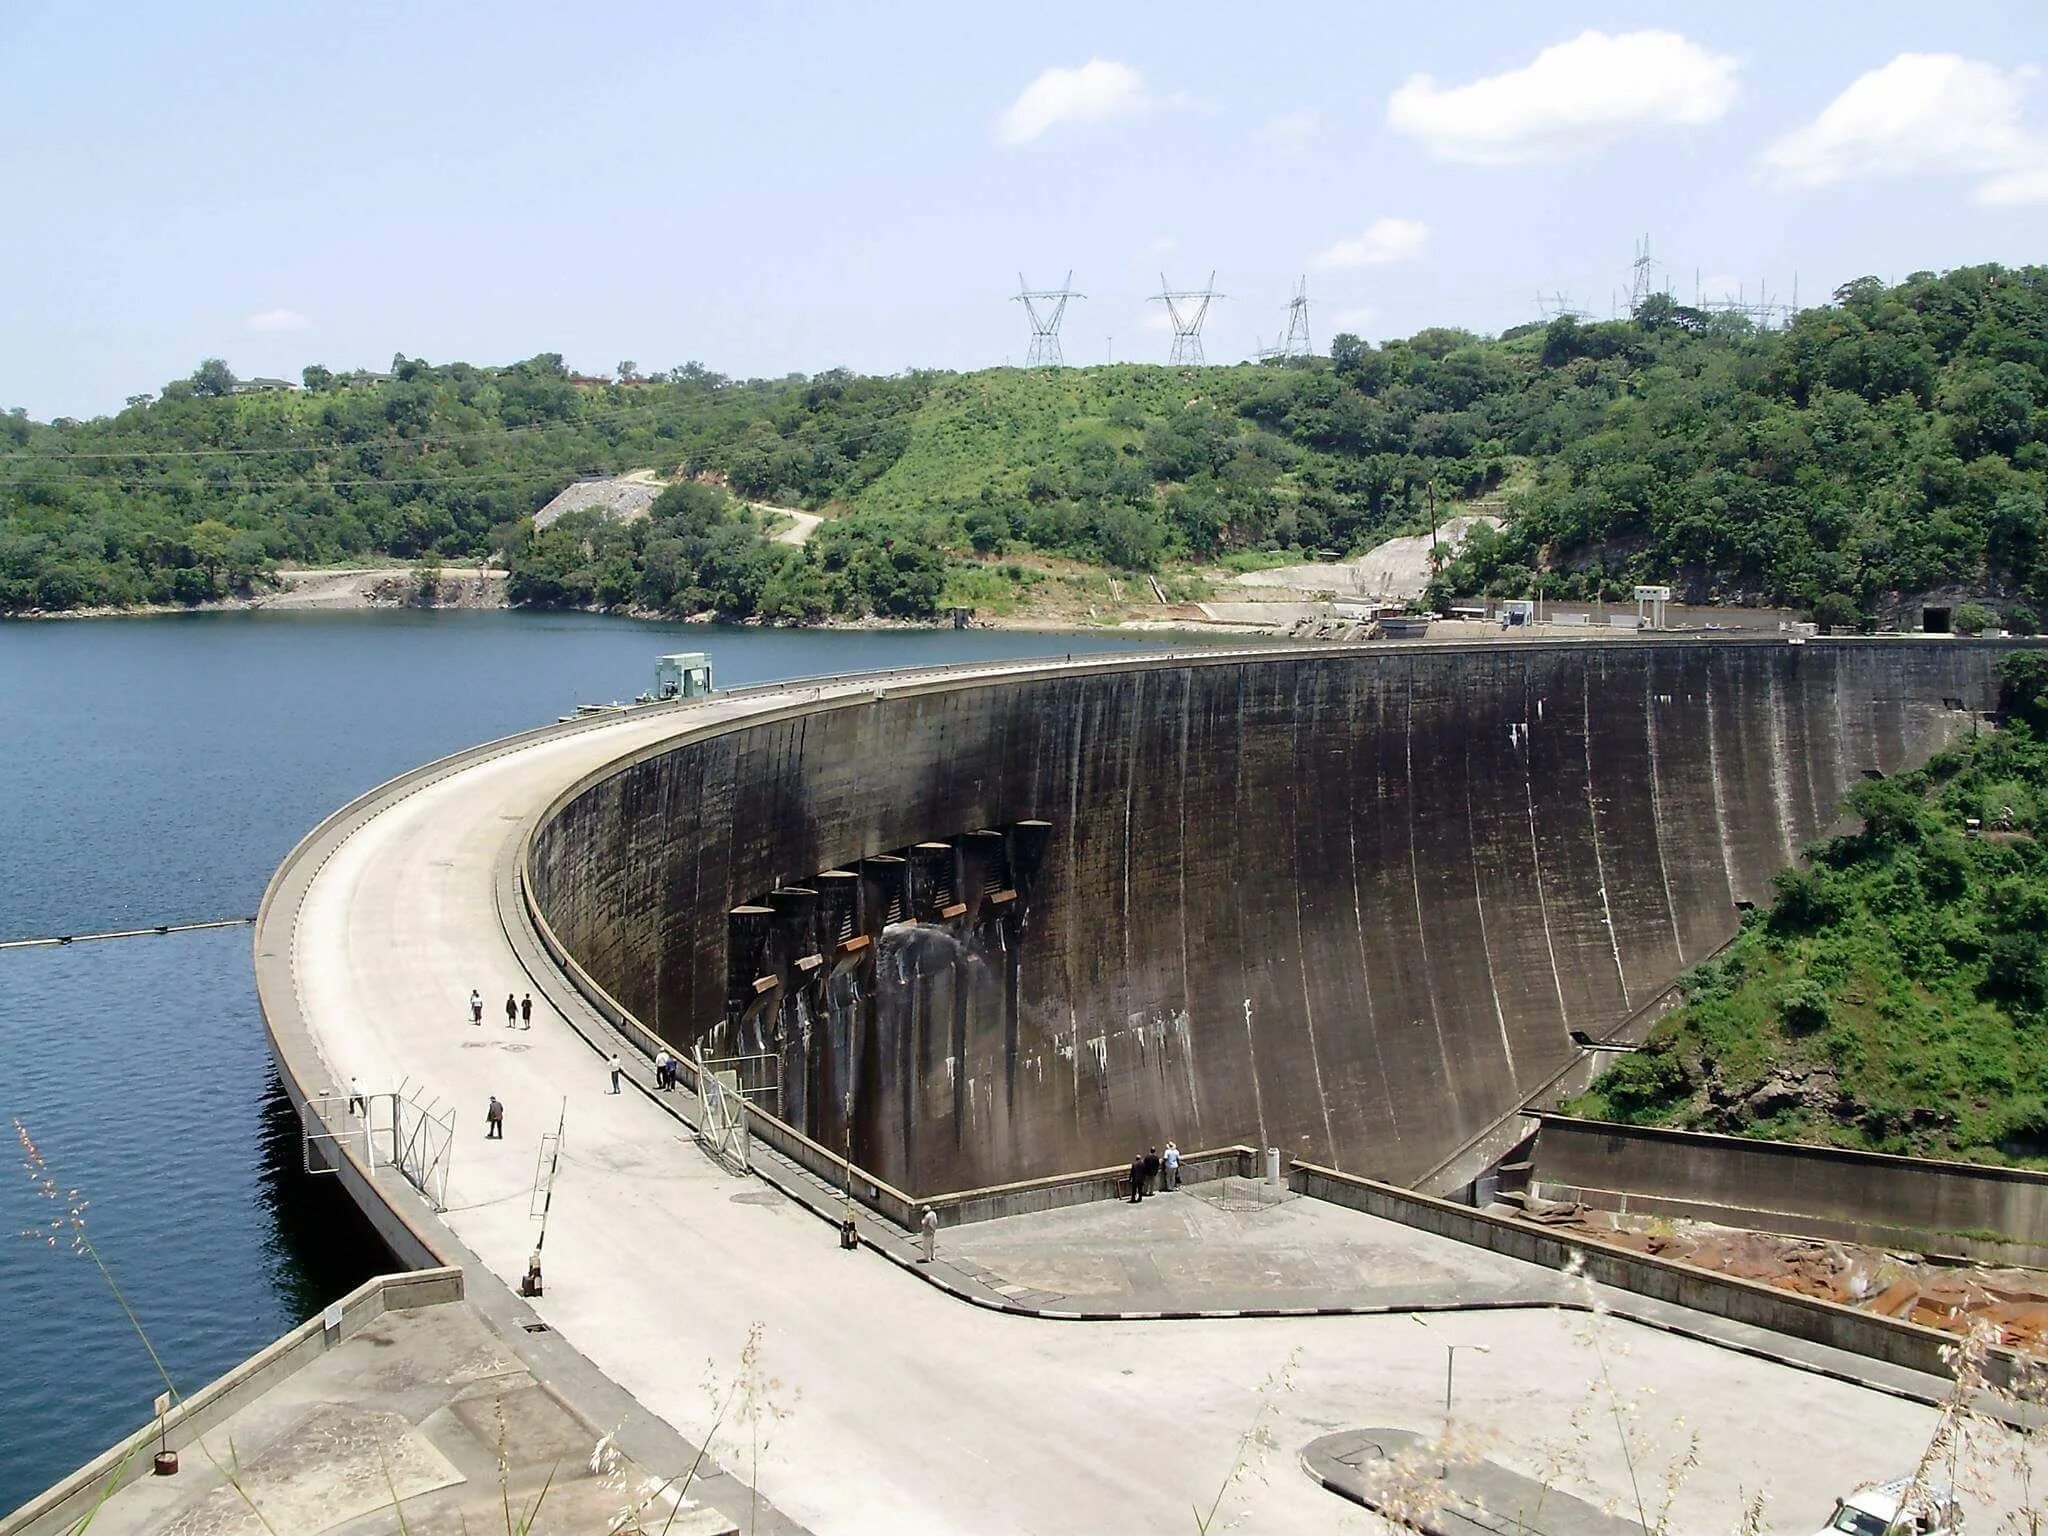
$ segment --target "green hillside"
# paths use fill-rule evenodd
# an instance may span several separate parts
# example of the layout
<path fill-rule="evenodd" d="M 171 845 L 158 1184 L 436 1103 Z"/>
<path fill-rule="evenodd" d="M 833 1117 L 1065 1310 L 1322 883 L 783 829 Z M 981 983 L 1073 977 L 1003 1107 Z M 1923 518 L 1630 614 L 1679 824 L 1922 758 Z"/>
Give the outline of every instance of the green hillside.
<path fill-rule="evenodd" d="M 1752 914 L 1727 952 L 1685 978 L 1685 1004 L 1656 1025 L 1645 1048 L 1606 1073 L 1571 1110 L 1600 1118 L 1823 1143 L 1871 1150 L 2048 1166 L 2048 859 L 2038 838 L 2048 831 L 2048 660 L 2024 652 L 2004 664 L 2007 728 L 1972 739 L 1911 776 L 1863 785 L 1851 798 L 1864 828 L 1814 851 L 1810 867 L 1781 874 L 1770 912 Z"/>
<path fill-rule="evenodd" d="M 731 381 L 695 365 L 618 383 L 574 379 L 552 353 L 499 369 L 397 358 L 388 377 L 305 372 L 304 389 L 246 394 L 216 361 L 107 419 L 45 423 L 0 416 L 0 612 L 204 599 L 257 584 L 278 561 L 508 559 L 523 601 L 677 607 L 715 592 L 724 611 L 804 617 L 867 601 L 847 569 L 904 573 L 899 606 L 1002 570 L 1026 581 L 1052 556 L 1115 571 L 1150 572 L 1297 550 L 1355 551 L 1424 525 L 1427 492 L 1448 512 L 1477 497 L 1513 512 L 1504 531 L 1475 541 L 1435 590 L 1615 597 L 1639 580 L 1674 581 L 1689 599 L 1766 601 L 1802 607 L 1835 624 L 1869 623 L 1932 588 L 1981 600 L 2023 626 L 2048 593 L 2048 268 L 1987 266 L 1913 276 L 1892 289 L 1864 278 L 1778 332 L 1653 298 L 1629 321 L 1520 326 L 1495 339 L 1438 327 L 1376 346 L 1340 335 L 1326 360 L 1194 369 L 1149 366 Z M 616 529 L 581 516 L 538 538 L 524 519 L 578 475 L 642 467 L 713 477 L 747 498 L 836 514 L 809 551 L 734 559 L 726 536 L 711 570 L 678 570 L 697 545 L 657 520 Z"/>

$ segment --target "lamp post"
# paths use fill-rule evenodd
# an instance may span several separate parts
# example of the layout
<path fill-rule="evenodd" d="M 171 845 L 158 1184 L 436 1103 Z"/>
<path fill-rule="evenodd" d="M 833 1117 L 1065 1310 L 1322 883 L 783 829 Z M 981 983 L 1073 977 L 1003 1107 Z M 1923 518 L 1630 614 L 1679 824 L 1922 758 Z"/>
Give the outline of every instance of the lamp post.
<path fill-rule="evenodd" d="M 1447 1480 L 1448 1464 L 1448 1444 L 1453 1421 L 1453 1395 L 1456 1353 L 1462 1349 L 1484 1354 L 1491 1353 L 1488 1346 L 1469 1343 L 1458 1343 L 1446 1340 L 1420 1314 L 1410 1314 L 1413 1320 L 1443 1342 L 1446 1350 L 1446 1378 L 1444 1402 L 1444 1451 L 1440 1459 L 1439 1480 Z"/>

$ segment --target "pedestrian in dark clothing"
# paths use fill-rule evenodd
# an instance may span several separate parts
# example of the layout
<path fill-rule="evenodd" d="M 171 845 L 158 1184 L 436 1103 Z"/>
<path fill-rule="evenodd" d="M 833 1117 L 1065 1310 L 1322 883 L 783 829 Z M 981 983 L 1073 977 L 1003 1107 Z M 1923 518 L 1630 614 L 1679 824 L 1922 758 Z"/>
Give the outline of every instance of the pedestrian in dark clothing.
<path fill-rule="evenodd" d="M 348 1104 L 349 1112 L 367 1118 L 367 1101 L 355 1076 L 349 1078 L 349 1097 Z"/>
<path fill-rule="evenodd" d="M 489 1100 L 487 1110 L 487 1139 L 502 1139 L 503 1107 L 499 1099 L 493 1094 Z"/>
<path fill-rule="evenodd" d="M 1161 1163 L 1156 1147 L 1149 1148 L 1142 1161 L 1144 1193 L 1150 1195 L 1156 1192 Z"/>
<path fill-rule="evenodd" d="M 1130 1169 L 1131 1203 L 1137 1203 L 1141 1200 L 1143 1193 L 1144 1161 L 1143 1154 L 1133 1156 Z"/>
<path fill-rule="evenodd" d="M 518 1006 L 514 996 L 508 992 L 504 1007 L 507 1028 L 514 1028 L 517 1021 Z"/>
<path fill-rule="evenodd" d="M 521 1028 L 530 1029 L 530 1022 L 533 1004 L 530 993 L 526 993 L 522 998 L 520 1004 L 520 1012 Z"/>

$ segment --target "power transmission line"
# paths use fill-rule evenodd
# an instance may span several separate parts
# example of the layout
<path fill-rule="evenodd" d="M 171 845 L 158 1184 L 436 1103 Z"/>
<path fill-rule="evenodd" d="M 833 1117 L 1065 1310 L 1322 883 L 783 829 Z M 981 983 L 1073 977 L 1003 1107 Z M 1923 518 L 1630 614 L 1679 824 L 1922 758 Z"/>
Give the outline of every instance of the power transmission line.
<path fill-rule="evenodd" d="M 1306 276 L 1301 276 L 1290 299 L 1288 327 L 1273 347 L 1260 348 L 1257 354 L 1261 359 L 1282 360 L 1305 358 L 1314 354 L 1309 325 L 1309 302 L 1306 291 Z"/>
<path fill-rule="evenodd" d="M 1012 299 L 1025 305 L 1032 333 L 1025 367 L 1063 367 L 1063 358 L 1059 332 L 1069 300 L 1087 297 L 1071 288 L 1072 269 L 1059 289 L 1032 290 L 1020 271 L 1019 278 L 1020 290 Z"/>
<path fill-rule="evenodd" d="M 1206 362 L 1200 333 L 1214 299 L 1226 297 L 1214 290 L 1214 270 L 1203 290 L 1175 291 L 1161 273 L 1162 291 L 1153 297 L 1154 301 L 1164 303 L 1174 332 L 1169 361 L 1169 366 L 1202 366 Z"/>

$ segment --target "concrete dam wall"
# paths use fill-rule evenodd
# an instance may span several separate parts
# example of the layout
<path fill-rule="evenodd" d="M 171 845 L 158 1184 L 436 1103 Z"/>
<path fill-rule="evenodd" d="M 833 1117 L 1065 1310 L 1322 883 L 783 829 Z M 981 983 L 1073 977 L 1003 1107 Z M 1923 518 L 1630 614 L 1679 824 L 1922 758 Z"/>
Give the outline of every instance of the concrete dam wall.
<path fill-rule="evenodd" d="M 1576 1055 L 1567 1031 L 1608 1032 L 1734 932 L 1739 902 L 1767 900 L 1770 877 L 1836 821 L 1843 795 L 1866 775 L 1914 767 L 1994 704 L 1997 646 L 1939 641 L 1745 643 L 1669 641 L 1150 658 L 877 694 L 675 743 L 614 766 L 562 798 L 534 833 L 527 876 L 534 904 L 589 975 L 663 1038 L 719 1056 L 748 1055 L 766 1107 L 836 1150 L 850 1131 L 855 1160 L 904 1190 L 938 1192 L 1117 1162 L 1170 1136 L 1189 1149 L 1244 1140 L 1395 1182 L 1416 1179 L 1533 1094 Z"/>

